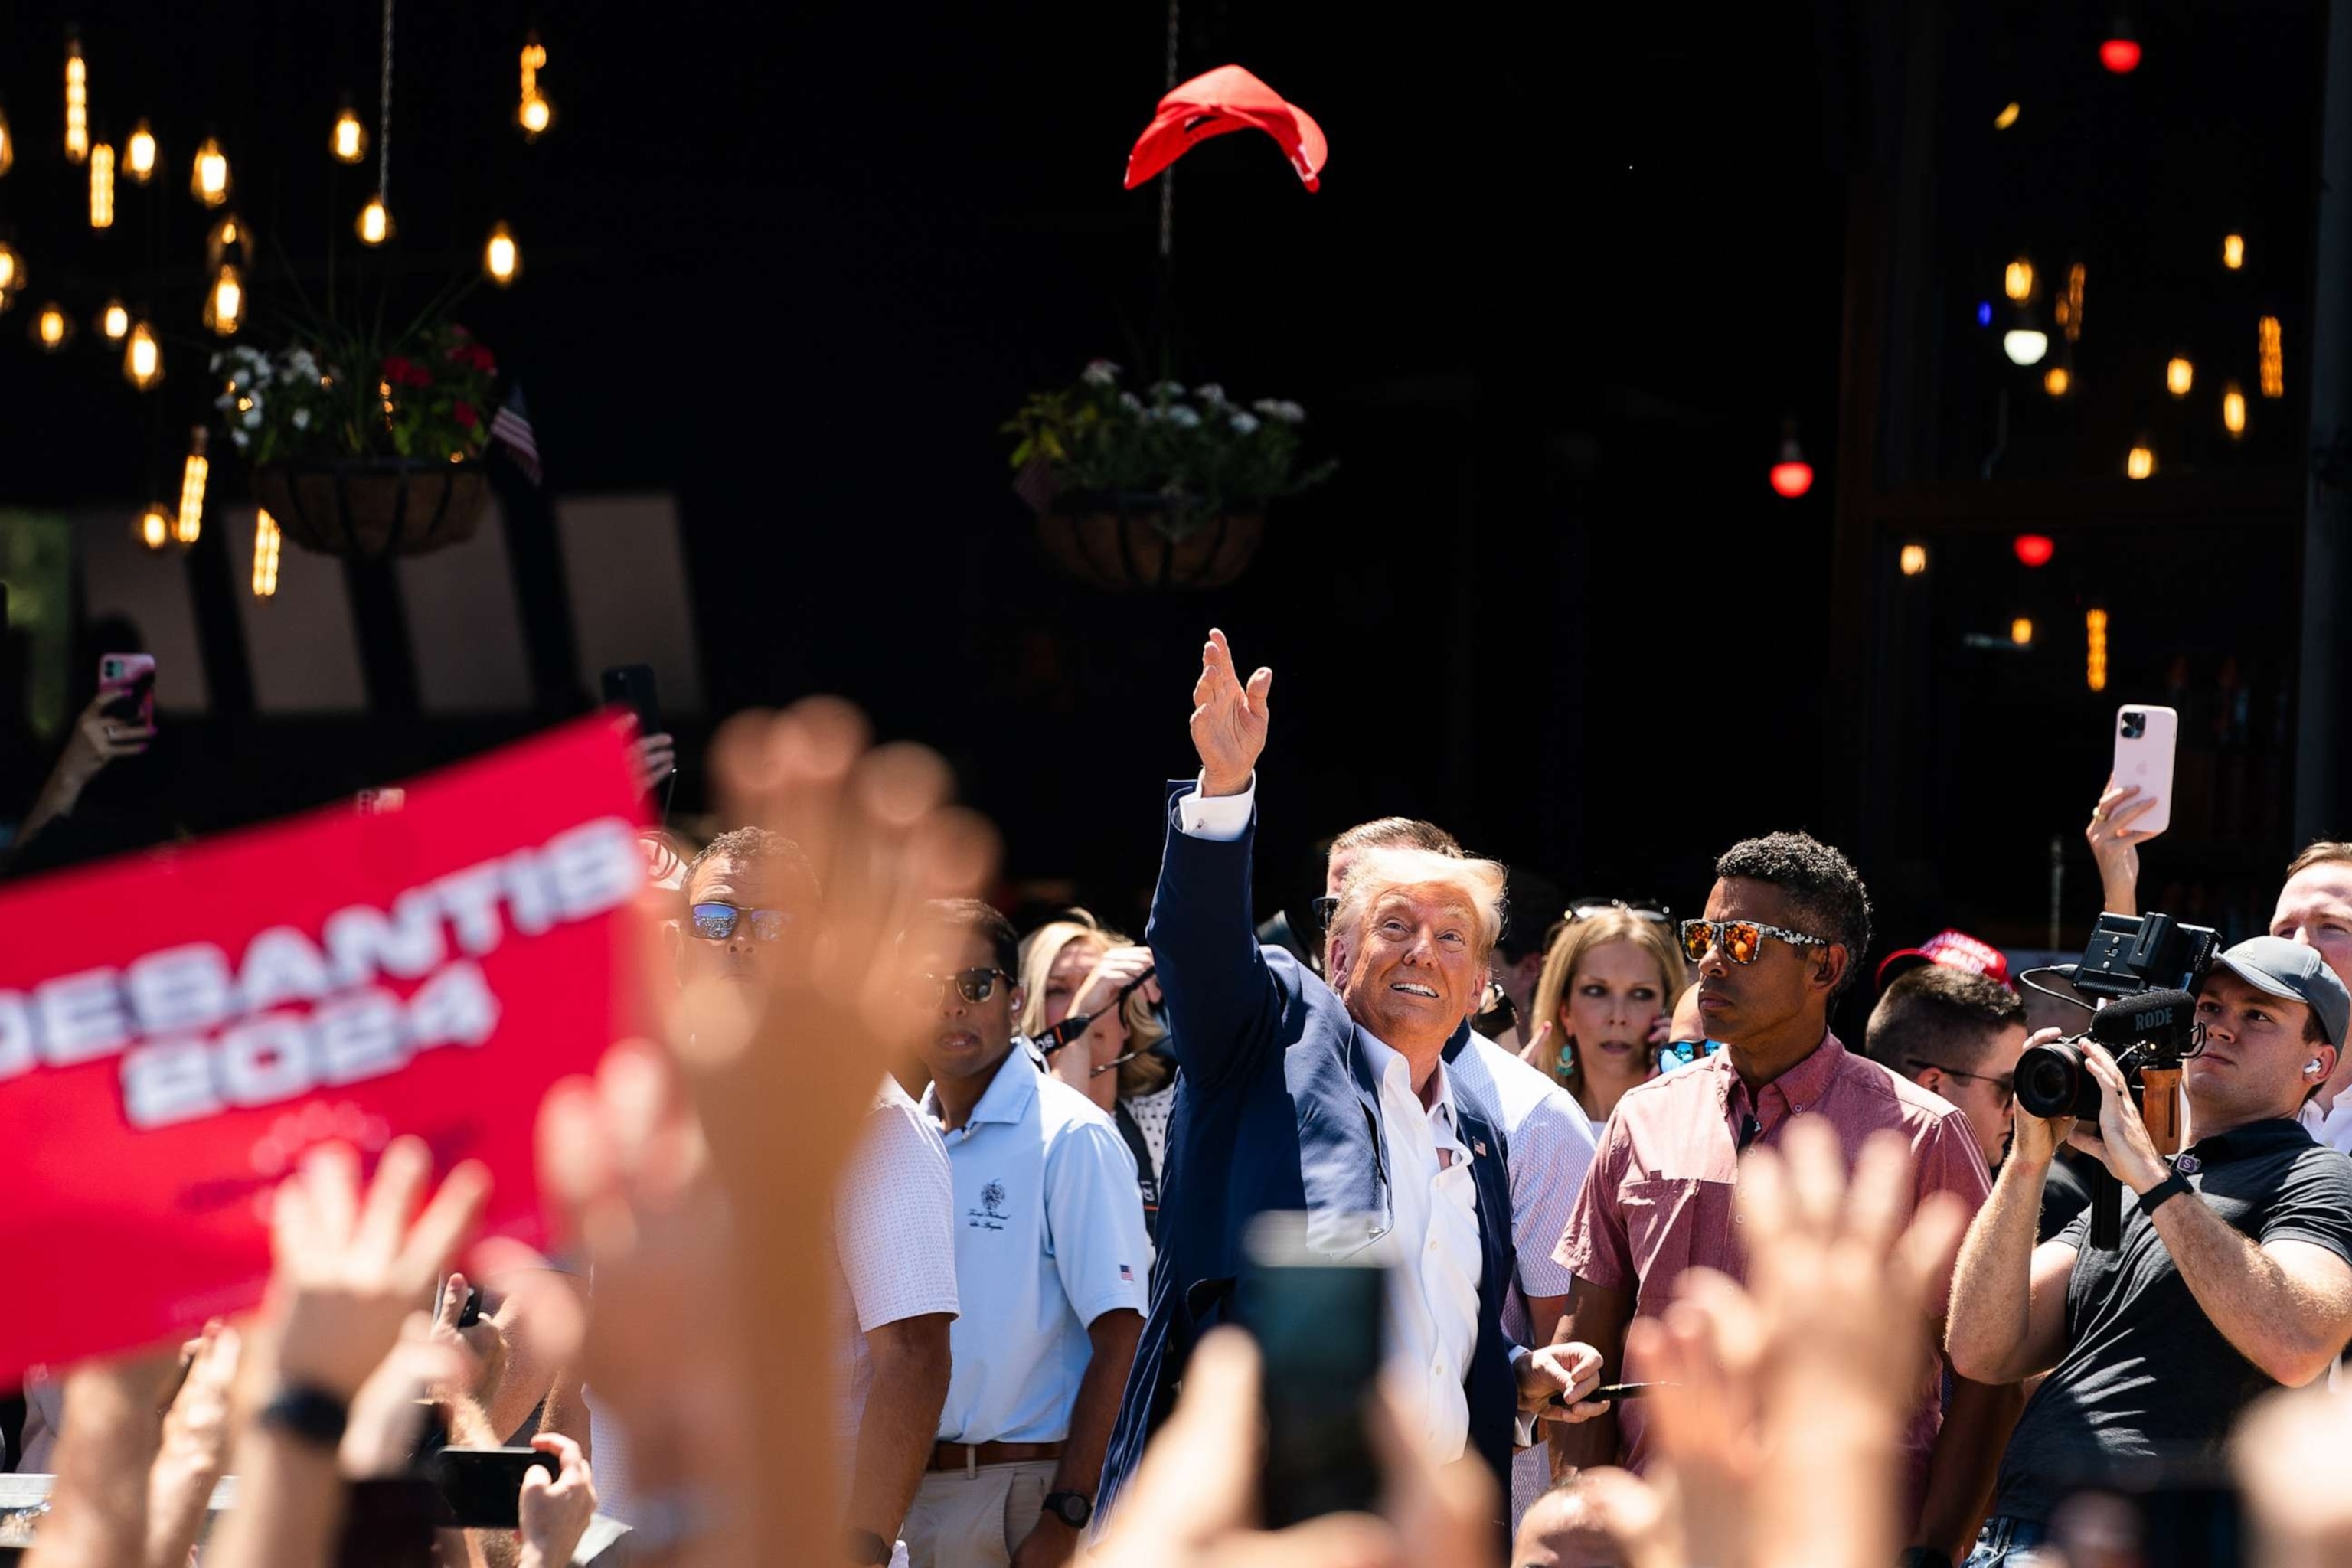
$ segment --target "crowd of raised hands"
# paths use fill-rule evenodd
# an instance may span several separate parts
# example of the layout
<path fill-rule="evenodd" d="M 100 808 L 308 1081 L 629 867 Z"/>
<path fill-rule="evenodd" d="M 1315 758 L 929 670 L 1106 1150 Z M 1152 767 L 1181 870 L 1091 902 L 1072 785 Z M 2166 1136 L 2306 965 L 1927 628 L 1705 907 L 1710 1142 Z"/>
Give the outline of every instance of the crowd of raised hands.
<path fill-rule="evenodd" d="M 795 925 L 761 989 L 650 984 L 644 1037 L 614 1045 L 593 1079 L 562 1082 L 546 1098 L 538 1129 L 541 1188 L 593 1301 L 551 1286 L 531 1300 L 531 1362 L 609 1407 L 632 1434 L 631 1483 L 656 1523 L 638 1527 L 630 1561 L 649 1564 L 799 1564 L 836 1561 L 839 1496 L 832 1409 L 835 1306 L 820 1289 L 827 1197 L 884 1070 L 906 1057 L 908 1016 L 894 1001 L 895 938 L 922 900 L 976 894 L 994 865 L 990 829 L 952 805 L 942 763 L 917 747 L 872 745 L 856 711 L 822 700 L 729 724 L 709 767 L 726 817 L 785 833 L 807 854 L 823 892 L 817 918 Z M 534 1441 L 554 1462 L 523 1480 L 515 1531 L 441 1531 L 383 1516 L 371 1489 L 404 1473 L 432 1418 L 461 1447 L 497 1446 L 511 1338 L 493 1321 L 461 1327 L 467 1268 L 511 1271 L 519 1259 L 473 1244 L 488 1178 L 468 1163 L 435 1175 L 422 1143 L 394 1141 L 366 1180 L 350 1150 L 318 1149 L 275 1195 L 273 1278 L 259 1312 L 175 1347 L 73 1369 L 52 1501 L 30 1560 L 40 1568 L 184 1568 L 219 1480 L 235 1476 L 235 1493 L 201 1551 L 204 1564 L 242 1568 L 402 1561 L 389 1543 L 416 1536 L 439 1562 L 530 1568 L 571 1561 L 596 1510 L 591 1456 L 551 1431 Z M 1646 1335 L 1658 1458 L 1647 1476 L 1588 1471 L 1531 1512 L 1516 1563 L 1883 1568 L 1896 1560 L 1904 1521 L 1897 1441 L 1928 1343 L 1889 1326 L 1927 1321 L 1964 1223 L 1948 1198 L 1913 1212 L 1900 1140 L 1871 1144 L 1848 1180 L 1832 1132 L 1805 1121 L 1743 1162 L 1738 1206 L 1754 1268 L 1748 1284 L 1696 1270 Z M 1113 1568 L 1490 1568 L 1496 1560 L 1494 1483 L 1475 1462 L 1436 1467 L 1404 1435 L 1419 1426 L 1391 1396 L 1374 1425 L 1385 1489 L 1380 1515 L 1328 1517 L 1275 1534 L 1256 1528 L 1261 1423 L 1256 1352 L 1238 1331 L 1220 1330 L 1199 1347 L 1177 1410 L 1088 1560 Z M 2306 1455 L 2332 1466 L 2352 1438 L 2352 1403 L 2313 1392 L 2286 1396 L 2252 1424 L 2242 1479 L 2271 1563 L 2352 1562 L 2352 1490 L 2316 1482 Z M 348 1412 L 340 1434 L 306 1428 L 300 1410 L 260 1419 L 290 1388 L 325 1393 Z M 650 928 L 643 962 L 667 966 Z"/>

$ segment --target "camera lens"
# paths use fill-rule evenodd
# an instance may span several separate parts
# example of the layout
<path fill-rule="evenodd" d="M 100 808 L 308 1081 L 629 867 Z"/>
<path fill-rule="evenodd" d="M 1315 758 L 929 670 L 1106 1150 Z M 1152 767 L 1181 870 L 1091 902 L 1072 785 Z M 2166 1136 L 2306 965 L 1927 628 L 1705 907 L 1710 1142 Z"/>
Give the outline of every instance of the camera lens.
<path fill-rule="evenodd" d="M 2145 736 L 2146 716 L 2145 712 L 2126 711 L 2121 715 L 2122 733 L 2126 739 L 2136 739 Z"/>
<path fill-rule="evenodd" d="M 2032 1116 L 2046 1118 L 2074 1114 L 2083 1076 L 2080 1051 L 2061 1042 L 2031 1048 L 2020 1058 L 2013 1082 L 2018 1107 Z"/>

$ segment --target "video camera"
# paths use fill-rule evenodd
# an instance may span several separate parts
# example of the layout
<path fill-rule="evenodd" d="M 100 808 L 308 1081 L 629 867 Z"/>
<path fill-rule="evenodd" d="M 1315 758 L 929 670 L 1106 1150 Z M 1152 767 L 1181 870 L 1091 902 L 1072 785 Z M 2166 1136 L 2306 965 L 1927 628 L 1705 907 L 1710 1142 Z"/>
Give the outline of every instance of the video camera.
<path fill-rule="evenodd" d="M 2181 923 L 2168 914 L 2153 913 L 2139 918 L 2102 914 L 2079 963 L 2053 971 L 2069 978 L 2077 991 L 2102 999 L 2086 1029 L 2075 1037 L 2033 1047 L 2020 1056 L 2013 1079 L 2017 1109 L 2036 1118 L 2074 1117 L 2095 1125 L 2103 1106 L 2099 1082 L 2084 1067 L 2084 1042 L 2095 1042 L 2111 1053 L 2159 1152 L 2177 1152 L 2179 1132 L 2178 1097 L 2181 1063 L 2203 1049 L 2203 1032 L 2197 1020 L 2195 994 L 2221 947 L 2215 931 Z M 2120 1242 L 2120 1191 L 2104 1168 L 2094 1176 L 2092 1246 L 2111 1248 Z"/>

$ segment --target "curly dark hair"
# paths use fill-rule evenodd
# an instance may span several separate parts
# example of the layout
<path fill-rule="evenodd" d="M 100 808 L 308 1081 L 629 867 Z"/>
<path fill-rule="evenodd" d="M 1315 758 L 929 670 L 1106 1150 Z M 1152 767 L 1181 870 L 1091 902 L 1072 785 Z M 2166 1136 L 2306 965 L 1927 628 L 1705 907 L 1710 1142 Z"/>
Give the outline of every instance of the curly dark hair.
<path fill-rule="evenodd" d="M 689 860 L 682 888 L 690 892 L 700 869 L 709 862 L 722 861 L 745 864 L 771 859 L 780 862 L 786 876 L 804 879 L 809 889 L 814 890 L 818 884 L 812 866 L 797 842 L 782 834 L 754 826 L 730 829 L 717 836 Z"/>
<path fill-rule="evenodd" d="M 1872 935 L 1872 904 L 1861 877 L 1843 853 L 1805 833 L 1775 833 L 1736 844 L 1720 857 L 1715 868 L 1717 879 L 1740 879 L 1765 883 L 1780 889 L 1816 929 L 1808 934 L 1820 935 L 1847 950 L 1847 963 L 1832 1001 L 1859 977 Z"/>

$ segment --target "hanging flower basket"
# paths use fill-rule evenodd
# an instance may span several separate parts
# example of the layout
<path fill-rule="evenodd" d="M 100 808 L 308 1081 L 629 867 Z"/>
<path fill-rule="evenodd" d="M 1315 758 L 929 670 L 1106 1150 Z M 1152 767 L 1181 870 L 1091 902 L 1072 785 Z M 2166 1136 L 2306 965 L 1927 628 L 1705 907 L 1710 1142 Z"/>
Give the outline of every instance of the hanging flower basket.
<path fill-rule="evenodd" d="M 1213 513 L 1158 492 L 1077 490 L 1059 493 L 1037 519 L 1038 537 L 1048 556 L 1060 567 L 1092 585 L 1111 591 L 1204 589 L 1229 584 L 1246 568 L 1260 544 L 1264 528 L 1264 503 L 1239 503 Z"/>
<path fill-rule="evenodd" d="M 477 458 L 457 461 L 371 458 L 272 463 L 254 468 L 250 478 L 256 502 L 271 513 L 286 540 L 315 552 L 364 561 L 426 553 L 472 538 L 489 492 L 484 463 Z"/>

